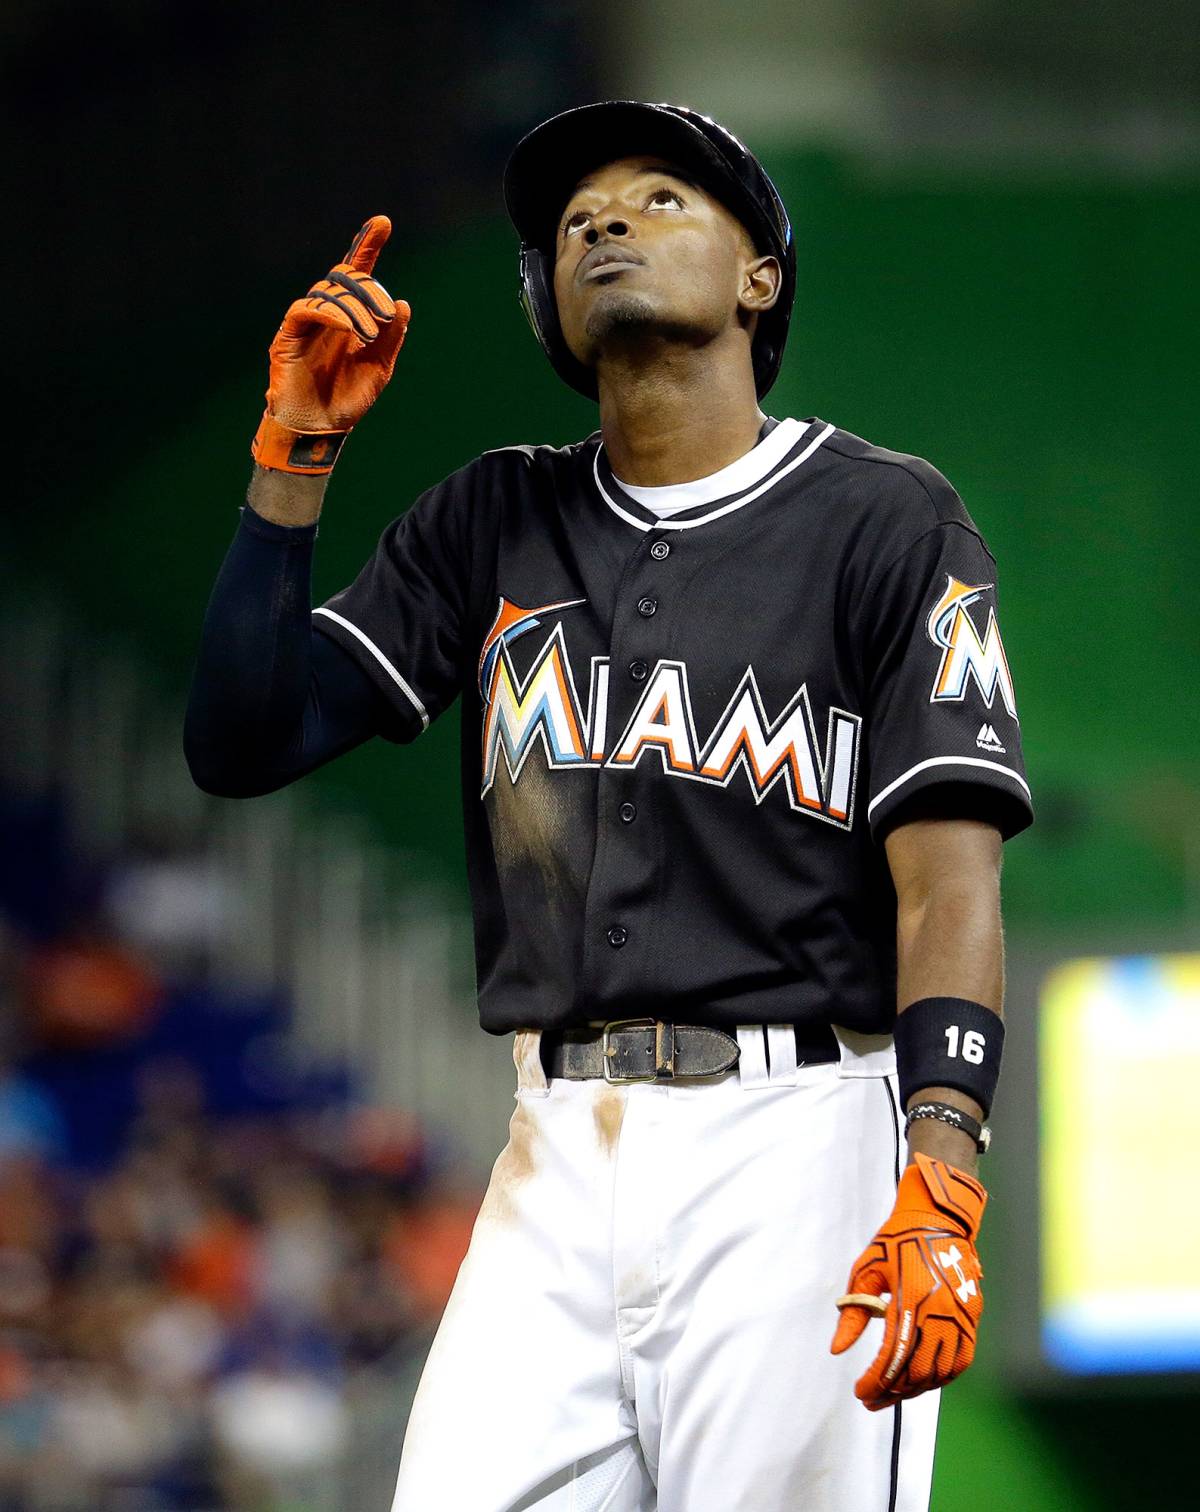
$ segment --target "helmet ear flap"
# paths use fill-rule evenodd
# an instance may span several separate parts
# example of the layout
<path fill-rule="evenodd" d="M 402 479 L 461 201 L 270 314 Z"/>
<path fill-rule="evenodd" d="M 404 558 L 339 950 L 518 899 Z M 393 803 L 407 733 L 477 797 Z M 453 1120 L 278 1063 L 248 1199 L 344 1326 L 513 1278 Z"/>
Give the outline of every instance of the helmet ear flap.
<path fill-rule="evenodd" d="M 521 306 L 538 341 L 547 355 L 553 359 L 553 340 L 558 324 L 553 291 L 550 282 L 545 254 L 535 248 L 523 244 L 520 250 L 519 269 Z"/>
<path fill-rule="evenodd" d="M 578 362 L 570 352 L 562 335 L 553 286 L 553 259 L 544 251 L 522 243 L 519 258 L 520 304 L 539 343 L 557 373 L 572 387 L 592 400 L 598 397 L 595 374 Z"/>

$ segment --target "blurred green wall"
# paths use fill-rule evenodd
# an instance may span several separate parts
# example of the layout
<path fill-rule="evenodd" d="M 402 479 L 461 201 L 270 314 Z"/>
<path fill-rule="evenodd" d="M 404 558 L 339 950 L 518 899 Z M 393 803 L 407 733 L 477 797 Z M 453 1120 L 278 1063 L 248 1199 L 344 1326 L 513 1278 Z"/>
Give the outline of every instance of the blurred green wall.
<path fill-rule="evenodd" d="M 770 160 L 797 224 L 802 286 L 786 369 L 767 406 L 774 415 L 816 413 L 885 445 L 929 456 L 957 485 L 1000 561 L 1002 624 L 1016 679 L 1039 824 L 1010 848 L 1005 879 L 1009 924 L 1027 932 L 1070 924 L 1177 925 L 1199 913 L 1200 785 L 1188 673 L 1196 655 L 1200 543 L 1193 512 L 1194 389 L 1192 352 L 1200 307 L 1190 255 L 1200 237 L 1200 184 L 1013 180 L 997 174 L 875 172 L 848 159 L 799 154 Z M 105 359 L 106 380 L 136 389 L 145 374 L 179 392 L 177 423 L 140 435 L 136 413 L 111 451 L 79 460 L 76 484 L 48 486 L 39 508 L 10 521 L 10 559 L 26 577 L 65 589 L 93 626 L 120 631 L 140 645 L 166 685 L 183 693 L 208 588 L 233 525 L 249 468 L 246 447 L 260 410 L 267 342 L 293 289 L 251 291 L 211 310 L 177 290 L 163 320 Z M 513 441 L 568 441 L 594 429 L 594 410 L 556 383 L 528 335 L 514 300 L 514 245 L 506 226 L 487 222 L 434 246 L 399 237 L 380 265 L 385 283 L 412 302 L 415 320 L 392 387 L 339 462 L 319 540 L 317 595 L 331 593 L 357 571 L 383 525 L 423 488 L 484 448 Z M 1174 1505 L 1166 1487 L 1182 1411 L 1017 1403 L 1001 1390 L 985 1360 L 947 1399 L 934 1506 L 942 1512 Z M 328 802 L 367 813 L 382 836 L 404 847 L 433 880 L 462 889 L 454 714 L 407 751 L 369 746 L 312 780 Z M 213 320 L 228 324 L 228 380 L 197 394 L 188 353 Z M 330 229 L 330 260 L 353 226 Z"/>

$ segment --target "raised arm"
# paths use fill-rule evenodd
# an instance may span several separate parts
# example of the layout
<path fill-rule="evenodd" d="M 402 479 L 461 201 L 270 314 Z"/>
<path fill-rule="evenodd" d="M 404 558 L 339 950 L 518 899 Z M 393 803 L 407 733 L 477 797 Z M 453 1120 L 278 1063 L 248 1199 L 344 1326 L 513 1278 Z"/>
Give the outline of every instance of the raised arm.
<path fill-rule="evenodd" d="M 225 796 L 251 796 L 278 788 L 387 727 L 391 717 L 385 699 L 349 654 L 311 629 L 311 557 L 328 477 L 346 436 L 386 386 L 407 328 L 409 306 L 392 300 L 373 275 L 374 264 L 391 231 L 387 217 L 375 216 L 363 226 L 343 261 L 289 308 L 271 346 L 267 406 L 252 445 L 255 464 L 242 522 L 225 558 L 206 613 L 185 725 L 184 749 L 194 780 L 205 790 Z"/>

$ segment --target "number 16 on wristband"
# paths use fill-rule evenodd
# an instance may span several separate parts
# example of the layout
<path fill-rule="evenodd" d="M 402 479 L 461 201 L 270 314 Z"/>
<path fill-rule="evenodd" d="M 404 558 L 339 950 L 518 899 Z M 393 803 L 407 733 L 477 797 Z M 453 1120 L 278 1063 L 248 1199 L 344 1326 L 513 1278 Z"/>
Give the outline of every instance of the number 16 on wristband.
<path fill-rule="evenodd" d="M 907 1106 L 911 1097 L 929 1087 L 946 1087 L 958 1090 L 978 1102 L 986 1116 L 990 1112 L 999 1074 L 1004 1038 L 1004 1024 L 999 1015 L 980 1003 L 958 998 L 934 997 L 918 1000 L 900 1012 L 893 1030 L 902 1108 Z"/>

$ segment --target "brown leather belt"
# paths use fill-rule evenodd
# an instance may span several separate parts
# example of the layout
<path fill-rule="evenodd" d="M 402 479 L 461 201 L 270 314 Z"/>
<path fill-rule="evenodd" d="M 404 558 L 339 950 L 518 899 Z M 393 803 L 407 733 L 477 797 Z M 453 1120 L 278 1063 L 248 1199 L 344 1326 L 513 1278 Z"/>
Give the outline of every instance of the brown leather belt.
<path fill-rule="evenodd" d="M 680 1079 L 710 1079 L 720 1077 L 736 1065 L 740 1052 L 736 1036 L 709 1026 L 676 1024 L 644 1018 L 613 1021 L 602 1027 L 542 1032 L 540 1046 L 542 1064 L 547 1077 L 575 1080 L 601 1078 L 611 1083 L 664 1082 Z M 839 1045 L 829 1026 L 795 1026 L 797 1064 L 823 1064 L 838 1059 Z"/>

